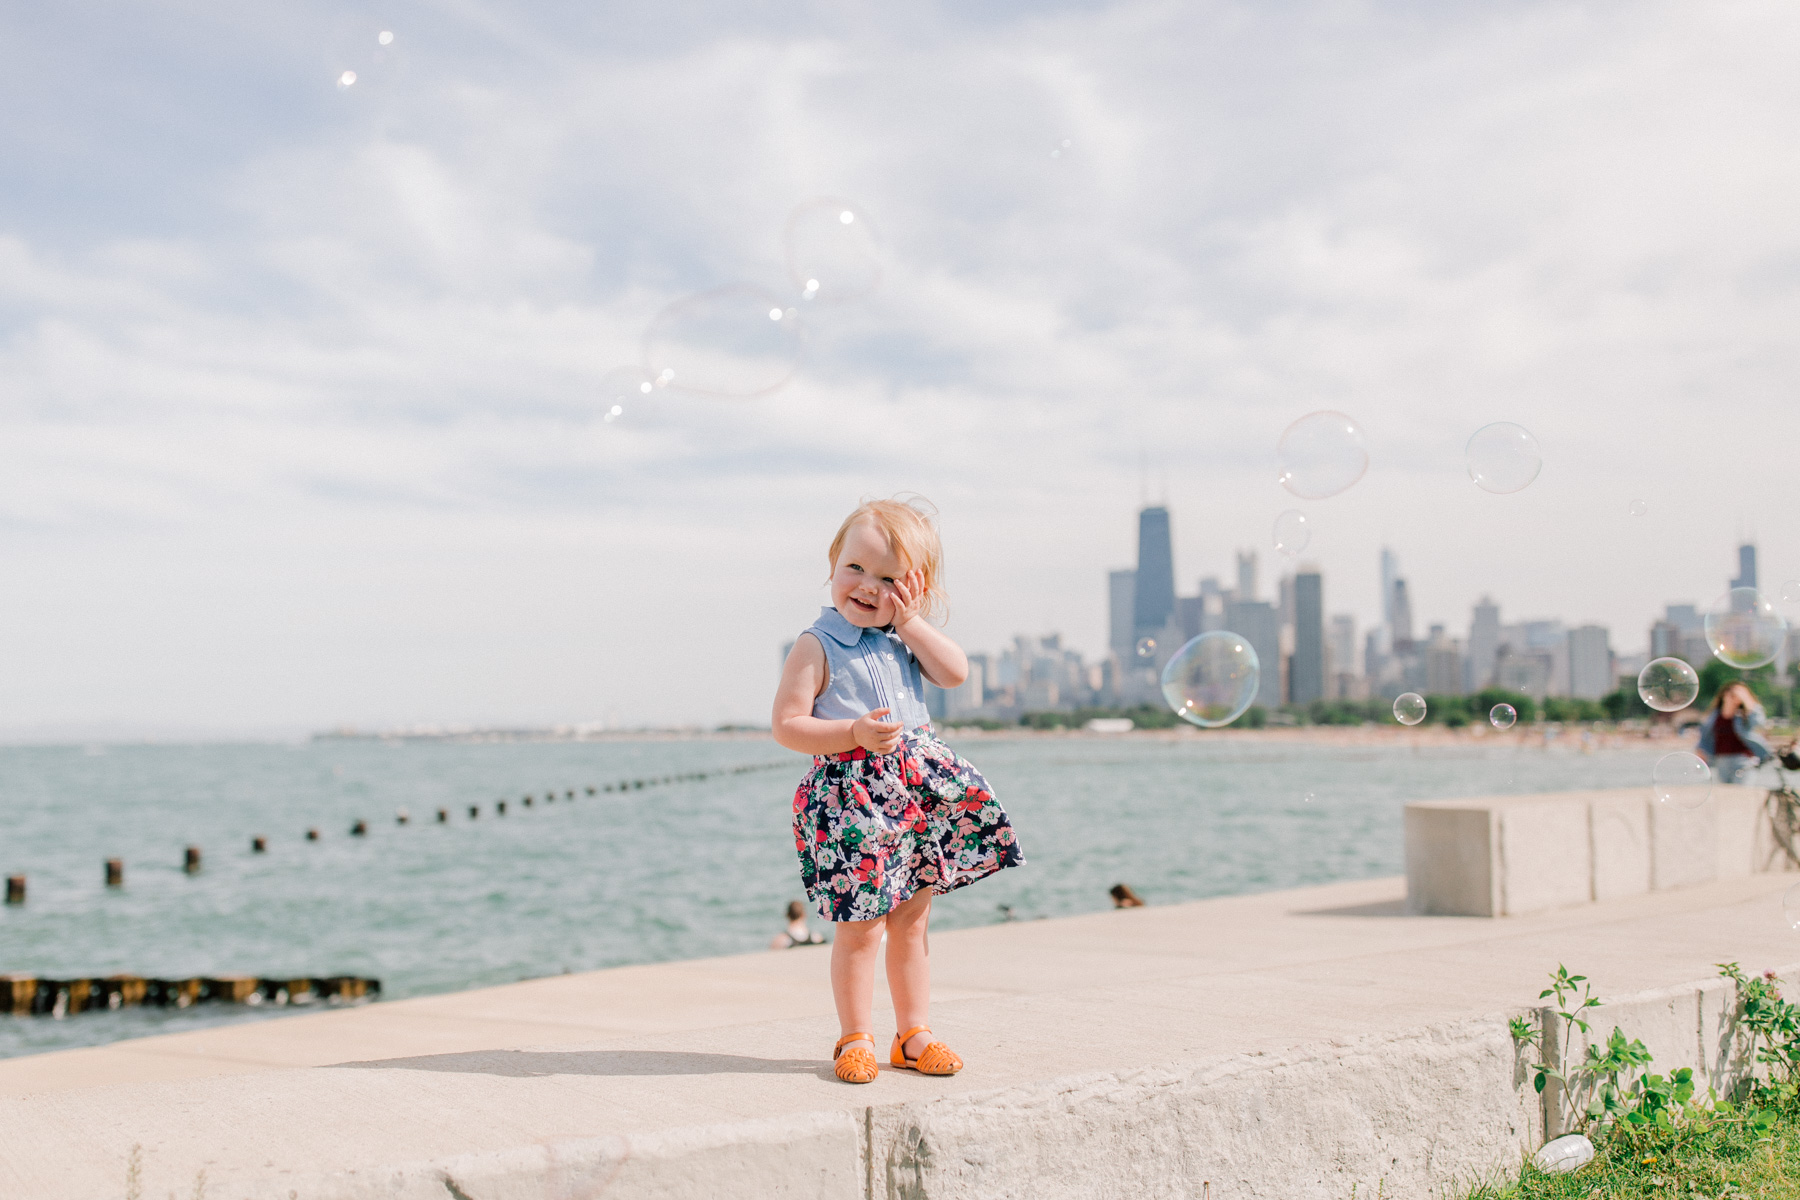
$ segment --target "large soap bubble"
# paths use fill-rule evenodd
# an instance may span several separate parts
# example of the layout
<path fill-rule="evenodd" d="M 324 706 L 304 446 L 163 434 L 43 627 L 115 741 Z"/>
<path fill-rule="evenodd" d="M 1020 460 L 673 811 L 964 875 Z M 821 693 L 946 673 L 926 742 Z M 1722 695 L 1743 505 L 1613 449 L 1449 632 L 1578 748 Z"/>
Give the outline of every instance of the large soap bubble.
<path fill-rule="evenodd" d="M 1306 499 L 1320 499 L 1340 493 L 1356 483 L 1366 471 L 1368 458 L 1360 429 L 1352 418 L 1334 410 L 1322 410 L 1300 417 L 1281 434 L 1277 449 L 1280 470 L 1278 480 L 1289 492 Z"/>
<path fill-rule="evenodd" d="M 1495 728 L 1503 730 L 1513 727 L 1517 719 L 1517 711 L 1512 705 L 1505 703 L 1500 703 L 1491 708 L 1489 716 L 1490 722 Z"/>
<path fill-rule="evenodd" d="M 1671 656 L 1653 659 L 1640 672 L 1636 683 L 1640 697 L 1650 708 L 1664 712 L 1678 711 L 1692 703 L 1698 694 L 1699 678 L 1692 666 L 1683 660 Z"/>
<path fill-rule="evenodd" d="M 1787 625 L 1773 605 L 1754 588 L 1740 587 L 1732 589 L 1717 601 L 1704 617 L 1705 636 L 1714 655 L 1728 665 L 1742 669 L 1759 667 L 1775 660 L 1786 634 Z"/>
<path fill-rule="evenodd" d="M 1396 720 L 1405 725 L 1411 726 L 1422 722 L 1427 714 L 1427 704 L 1423 697 L 1416 693 L 1408 692 L 1397 696 L 1393 704 L 1393 712 Z"/>
<path fill-rule="evenodd" d="M 1260 682 L 1260 667 L 1257 654 L 1247 639 L 1230 631 L 1211 631 L 1186 642 L 1167 662 L 1160 677 L 1164 698 L 1178 716 L 1198 726 L 1213 728 L 1230 724 L 1249 707 L 1257 695 Z"/>
<path fill-rule="evenodd" d="M 867 212 L 852 201 L 825 196 L 798 206 L 788 218 L 784 240 L 788 272 L 805 300 L 820 304 L 839 304 L 861 299 L 874 292 L 881 279 L 879 245 Z"/>
<path fill-rule="evenodd" d="M 689 296 L 669 304 L 653 318 L 643 337 L 643 364 L 651 374 L 675 389 L 706 395 L 737 397 L 761 395 L 780 387 L 797 370 L 805 335 L 795 310 L 765 290 L 748 284 L 732 284 Z"/>
<path fill-rule="evenodd" d="M 1689 752 L 1679 751 L 1664 755 L 1656 764 L 1653 773 L 1653 788 L 1656 800 L 1660 803 L 1686 809 L 1698 808 L 1710 798 L 1711 772 L 1704 760 Z"/>
<path fill-rule="evenodd" d="M 1304 514 L 1297 510 L 1287 510 L 1278 515 L 1272 526 L 1272 538 L 1275 548 L 1284 555 L 1291 558 L 1298 555 L 1310 541 L 1311 534 L 1309 524 Z"/>
<path fill-rule="evenodd" d="M 1483 427 L 1471 436 L 1466 446 L 1466 462 L 1470 477 L 1478 486 L 1491 493 L 1504 494 L 1520 491 L 1531 483 L 1541 471 L 1542 459 L 1537 440 L 1529 431 L 1514 423 L 1496 422 Z"/>

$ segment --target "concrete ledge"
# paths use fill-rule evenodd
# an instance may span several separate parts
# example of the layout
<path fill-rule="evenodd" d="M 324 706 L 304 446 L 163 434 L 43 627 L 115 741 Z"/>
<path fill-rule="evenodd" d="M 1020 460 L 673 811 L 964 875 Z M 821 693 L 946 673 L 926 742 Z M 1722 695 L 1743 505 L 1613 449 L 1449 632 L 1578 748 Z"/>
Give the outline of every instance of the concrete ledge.
<path fill-rule="evenodd" d="M 1770 872 L 1797 870 L 1773 835 L 1762 788 L 1719 785 L 1705 803 L 1691 809 L 1657 802 L 1648 787 L 1409 803 L 1403 816 L 1409 913 L 1417 915 L 1512 916 Z"/>

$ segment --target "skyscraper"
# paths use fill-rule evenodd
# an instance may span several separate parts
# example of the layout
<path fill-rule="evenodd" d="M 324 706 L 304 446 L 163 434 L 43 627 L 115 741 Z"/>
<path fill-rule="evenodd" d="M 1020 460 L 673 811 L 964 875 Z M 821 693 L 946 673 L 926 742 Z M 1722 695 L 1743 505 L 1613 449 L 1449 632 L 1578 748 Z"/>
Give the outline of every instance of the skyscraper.
<path fill-rule="evenodd" d="M 1756 588 L 1757 584 L 1756 548 L 1754 544 L 1748 543 L 1739 546 L 1738 551 L 1739 572 L 1737 578 L 1731 581 L 1731 588 Z"/>
<path fill-rule="evenodd" d="M 1257 599 L 1257 568 L 1258 560 L 1257 551 L 1253 550 L 1238 551 L 1236 555 L 1237 577 L 1237 588 L 1236 599 L 1243 601 L 1252 601 Z"/>
<path fill-rule="evenodd" d="M 1278 708 L 1281 702 L 1280 631 L 1276 610 L 1270 602 L 1234 600 L 1226 605 L 1225 628 L 1245 638 L 1257 654 L 1260 673 L 1258 692 L 1253 703 L 1266 708 Z"/>
<path fill-rule="evenodd" d="M 1394 586 L 1398 578 L 1399 565 L 1396 555 L 1385 546 L 1381 551 L 1380 560 L 1382 617 L 1383 623 L 1389 626 L 1391 635 L 1395 615 L 1393 609 Z M 1410 630 L 1407 635 L 1410 639 Z"/>
<path fill-rule="evenodd" d="M 1322 576 L 1315 570 L 1303 570 L 1294 577 L 1294 653 L 1289 676 L 1291 702 L 1297 705 L 1309 704 L 1325 696 L 1325 657 L 1322 591 Z"/>
<path fill-rule="evenodd" d="M 1160 636 L 1176 608 L 1169 513 L 1166 507 L 1152 506 L 1141 510 L 1139 516 L 1138 560 L 1134 587 L 1133 620 L 1133 640 L 1146 636 Z"/>
<path fill-rule="evenodd" d="M 1468 641 L 1469 681 L 1470 690 L 1477 691 L 1490 685 L 1493 681 L 1500 640 L 1500 618 L 1499 609 L 1488 596 L 1484 596 L 1474 608 Z"/>
<path fill-rule="evenodd" d="M 1108 575 L 1109 622 L 1109 648 L 1122 661 L 1130 661 L 1135 654 L 1134 615 L 1136 570 L 1132 569 L 1110 571 Z"/>
<path fill-rule="evenodd" d="M 1569 631 L 1567 635 L 1570 694 L 1577 698 L 1597 700 L 1613 690 L 1616 685 L 1613 670 L 1613 661 L 1607 629 L 1596 625 L 1585 625 Z"/>
<path fill-rule="evenodd" d="M 1393 648 L 1397 653 L 1410 648 L 1413 642 L 1412 612 L 1405 579 L 1396 578 L 1392 581 L 1387 609 L 1387 619 L 1391 631 Z"/>

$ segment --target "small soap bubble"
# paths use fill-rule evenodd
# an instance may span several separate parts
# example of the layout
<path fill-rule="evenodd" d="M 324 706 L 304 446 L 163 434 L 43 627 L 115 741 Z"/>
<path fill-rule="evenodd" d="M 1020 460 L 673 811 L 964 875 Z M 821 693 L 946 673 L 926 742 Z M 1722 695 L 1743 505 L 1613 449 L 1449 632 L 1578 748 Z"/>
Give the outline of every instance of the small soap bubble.
<path fill-rule="evenodd" d="M 1629 515 L 1636 517 L 1640 517 L 1646 515 L 1648 511 L 1648 505 L 1644 500 L 1638 499 L 1634 499 L 1629 502 L 1628 509 Z"/>
<path fill-rule="evenodd" d="M 1707 641 L 1715 657 L 1728 665 L 1742 669 L 1751 669 L 1773 662 L 1787 633 L 1787 624 L 1771 603 L 1754 588 L 1740 587 L 1732 589 L 1719 599 L 1705 615 L 1704 630 Z"/>
<path fill-rule="evenodd" d="M 1154 657 L 1157 646 L 1156 640 L 1151 637 L 1143 637 L 1138 640 L 1135 647 L 1135 653 L 1139 659 L 1149 659 Z"/>
<path fill-rule="evenodd" d="M 1408 726 L 1416 725 L 1423 721 L 1427 714 L 1427 704 L 1423 697 L 1413 692 L 1406 692 L 1397 697 L 1393 704 L 1393 712 L 1397 721 Z"/>
<path fill-rule="evenodd" d="M 836 304 L 860 300 L 875 291 L 881 278 L 879 243 L 866 211 L 853 202 L 837 198 L 820 198 L 798 206 L 790 215 L 784 233 L 786 263 L 791 277 L 806 299 L 822 304 Z"/>
<path fill-rule="evenodd" d="M 381 31 L 378 35 L 378 44 L 382 46 L 389 46 L 394 40 L 394 35 L 392 31 Z"/>
<path fill-rule="evenodd" d="M 625 365 L 611 369 L 602 376 L 599 386 L 599 401 L 605 421 L 611 421 L 622 415 L 626 404 L 638 401 L 652 394 L 654 387 L 651 377 L 640 367 Z"/>
<path fill-rule="evenodd" d="M 1517 720 L 1517 712 L 1513 705 L 1501 703 L 1492 707 L 1489 716 L 1490 723 L 1497 729 L 1503 730 L 1512 728 Z"/>
<path fill-rule="evenodd" d="M 798 315 L 762 289 L 748 284 L 732 284 L 689 296 L 669 304 L 653 318 L 643 337 L 643 368 L 663 386 L 704 395 L 741 397 L 765 394 L 783 385 L 799 366 L 804 334 Z"/>
<path fill-rule="evenodd" d="M 1312 792 L 1304 793 L 1303 802 L 1309 804 L 1315 802 L 1316 798 L 1316 794 Z"/>
<path fill-rule="evenodd" d="M 1693 703 L 1699 691 L 1699 678 L 1693 667 L 1683 660 L 1672 657 L 1664 657 L 1651 660 L 1640 672 L 1637 682 L 1638 693 L 1645 704 L 1655 710 L 1663 712 L 1677 711 Z"/>
<path fill-rule="evenodd" d="M 1361 431 L 1355 421 L 1346 414 L 1332 410 L 1322 410 L 1305 415 L 1294 422 L 1283 432 L 1277 446 L 1279 469 L 1278 482 L 1291 493 L 1305 499 L 1320 499 L 1340 493 L 1356 483 L 1366 471 L 1368 458 Z"/>
<path fill-rule="evenodd" d="M 1287 510 L 1278 515 L 1273 524 L 1272 535 L 1275 548 L 1282 554 L 1291 558 L 1298 555 L 1310 541 L 1310 528 L 1306 516 L 1297 510 Z"/>
<path fill-rule="evenodd" d="M 1062 139 L 1058 145 L 1051 149 L 1050 153 L 1050 157 L 1055 158 L 1060 158 L 1072 148 L 1072 142 L 1068 139 Z"/>
<path fill-rule="evenodd" d="M 1697 809 L 1710 798 L 1711 777 L 1710 769 L 1703 759 L 1690 752 L 1679 751 L 1665 755 L 1656 763 L 1653 773 L 1653 789 L 1657 802 L 1683 809 Z"/>
<path fill-rule="evenodd" d="M 1536 478 L 1543 465 L 1537 438 L 1521 426 L 1508 422 L 1496 422 L 1478 429 L 1467 442 L 1465 453 L 1468 473 L 1477 486 L 1491 493 L 1508 494 L 1522 490 Z"/>
<path fill-rule="evenodd" d="M 1800 603 L 1800 580 L 1789 580 L 1782 585 L 1781 595 L 1784 602 L 1793 603 Z"/>
<path fill-rule="evenodd" d="M 1167 662 L 1161 676 L 1161 687 L 1167 703 L 1177 715 L 1195 725 L 1210 728 L 1226 726 L 1248 709 L 1256 697 L 1260 682 L 1260 664 L 1248 640 L 1233 632 L 1220 630 L 1202 634 L 1183 645 Z"/>
<path fill-rule="evenodd" d="M 347 89 L 355 84 L 357 80 L 357 76 L 355 72 L 350 70 L 346 70 L 337 78 L 337 86 L 341 89 Z"/>
<path fill-rule="evenodd" d="M 1788 888 L 1783 897 L 1783 907 L 1784 917 L 1791 928 L 1800 931 L 1800 883 Z"/>

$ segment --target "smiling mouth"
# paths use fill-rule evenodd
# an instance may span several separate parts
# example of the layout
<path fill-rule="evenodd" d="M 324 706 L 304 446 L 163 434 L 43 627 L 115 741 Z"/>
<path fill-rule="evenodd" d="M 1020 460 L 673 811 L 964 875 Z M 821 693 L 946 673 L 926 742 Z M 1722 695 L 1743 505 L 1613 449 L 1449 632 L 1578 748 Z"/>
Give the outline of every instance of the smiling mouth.
<path fill-rule="evenodd" d="M 853 596 L 848 598 L 852 604 L 863 610 L 873 613 L 877 611 L 878 605 L 870 604 Z"/>

